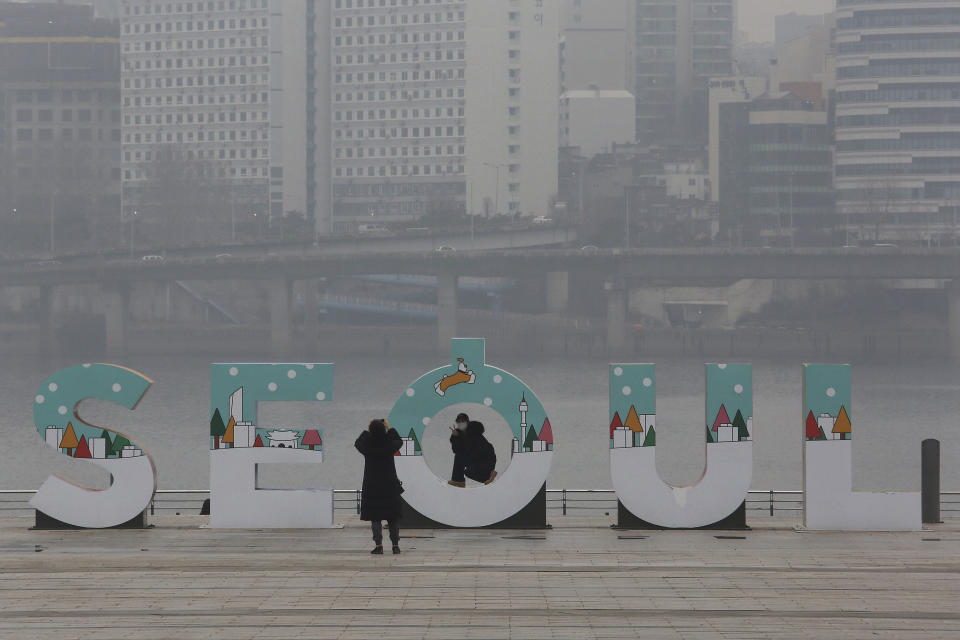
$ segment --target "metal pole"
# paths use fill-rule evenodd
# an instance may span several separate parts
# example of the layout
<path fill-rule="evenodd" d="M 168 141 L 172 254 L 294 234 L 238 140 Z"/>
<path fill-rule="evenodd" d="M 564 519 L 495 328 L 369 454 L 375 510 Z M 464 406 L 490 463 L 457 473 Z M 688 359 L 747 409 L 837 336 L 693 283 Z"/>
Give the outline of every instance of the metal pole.
<path fill-rule="evenodd" d="M 50 251 L 51 255 L 55 255 L 55 202 L 56 192 L 55 190 L 51 192 L 50 205 Z"/>
<path fill-rule="evenodd" d="M 500 164 L 495 164 L 496 172 L 496 183 L 495 206 L 495 215 L 499 215 L 499 211 L 500 177 Z"/>
<path fill-rule="evenodd" d="M 924 439 L 921 444 L 921 491 L 922 523 L 942 523 L 940 516 L 940 441 L 935 439 Z"/>
<path fill-rule="evenodd" d="M 624 186 L 625 210 L 625 249 L 631 249 L 630 228 L 630 223 L 629 186 Z"/>

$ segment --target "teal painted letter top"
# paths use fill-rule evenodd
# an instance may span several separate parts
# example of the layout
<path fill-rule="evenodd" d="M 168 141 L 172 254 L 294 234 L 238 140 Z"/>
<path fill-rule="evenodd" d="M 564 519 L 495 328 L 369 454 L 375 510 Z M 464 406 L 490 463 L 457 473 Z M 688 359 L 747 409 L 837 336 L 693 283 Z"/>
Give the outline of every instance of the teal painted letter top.
<path fill-rule="evenodd" d="M 452 340 L 451 364 L 436 369 L 418 378 L 401 393 L 388 418 L 392 427 L 414 444 L 414 455 L 419 455 L 419 445 L 425 428 L 439 411 L 454 404 L 465 403 L 481 404 L 499 413 L 511 428 L 514 435 L 514 452 L 519 453 L 553 450 L 553 432 L 544 407 L 530 388 L 510 373 L 485 363 L 485 340 L 477 338 L 457 338 Z"/>

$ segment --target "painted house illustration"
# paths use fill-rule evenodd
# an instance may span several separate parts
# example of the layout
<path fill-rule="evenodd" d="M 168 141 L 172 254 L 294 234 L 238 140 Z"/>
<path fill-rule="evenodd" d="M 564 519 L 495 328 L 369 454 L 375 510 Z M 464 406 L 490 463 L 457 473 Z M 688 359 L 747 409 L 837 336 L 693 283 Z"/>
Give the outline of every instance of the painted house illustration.
<path fill-rule="evenodd" d="M 64 433 L 64 429 L 57 427 L 54 425 L 48 425 L 45 430 L 45 443 L 55 449 L 60 449 L 60 443 L 63 439 Z"/>
<path fill-rule="evenodd" d="M 511 454 L 542 452 L 553 450 L 553 438 L 552 427 L 548 418 L 544 418 L 539 434 L 535 426 L 527 424 L 528 405 L 524 394 L 518 407 L 520 415 L 520 438 L 511 438 Z"/>
<path fill-rule="evenodd" d="M 611 448 L 627 448 L 644 446 L 647 441 L 645 434 L 655 429 L 656 414 L 642 414 L 637 411 L 635 406 L 631 405 L 627 413 L 627 421 L 621 422 L 619 411 L 615 413 L 610 425 Z"/>

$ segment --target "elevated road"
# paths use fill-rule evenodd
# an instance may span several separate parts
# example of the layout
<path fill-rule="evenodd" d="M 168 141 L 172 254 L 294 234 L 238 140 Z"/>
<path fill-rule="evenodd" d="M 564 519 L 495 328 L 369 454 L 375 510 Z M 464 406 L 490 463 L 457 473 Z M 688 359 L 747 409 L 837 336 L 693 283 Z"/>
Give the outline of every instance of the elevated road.
<path fill-rule="evenodd" d="M 932 249 L 891 250 L 884 248 L 844 249 L 731 249 L 583 250 L 528 248 L 510 250 L 430 251 L 359 254 L 343 252 L 310 251 L 273 255 L 214 257 L 176 257 L 153 261 L 137 259 L 102 260 L 92 259 L 63 264 L 29 264 L 0 266 L 0 285 L 43 286 L 83 283 L 134 283 L 139 281 L 284 279 L 295 280 L 348 275 L 379 274 L 444 275 L 501 277 L 559 272 L 591 271 L 603 273 L 611 279 L 641 279 L 669 283 L 727 281 L 742 279 L 960 279 L 960 249 Z"/>

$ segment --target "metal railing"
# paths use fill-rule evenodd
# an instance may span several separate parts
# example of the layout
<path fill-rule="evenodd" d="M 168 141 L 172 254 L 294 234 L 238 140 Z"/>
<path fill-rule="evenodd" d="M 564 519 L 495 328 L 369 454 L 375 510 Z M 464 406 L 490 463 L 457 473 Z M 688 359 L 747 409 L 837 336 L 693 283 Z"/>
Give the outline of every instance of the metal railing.
<path fill-rule="evenodd" d="M 588 516 L 599 512 L 614 515 L 617 509 L 616 493 L 611 489 L 548 489 L 546 499 L 548 513 L 561 516 L 572 515 Z M 747 513 L 753 515 L 782 516 L 802 513 L 803 507 L 803 490 L 750 490 L 746 502 Z M 183 490 L 158 490 L 149 506 L 149 515 L 195 515 L 200 513 L 203 503 L 209 496 L 209 490 L 203 489 Z M 27 502 L 37 490 L 0 490 L 0 515 L 28 515 L 33 511 Z M 334 489 L 334 512 L 360 514 L 361 493 L 359 489 Z M 945 517 L 960 517 L 960 491 L 942 491 L 940 495 L 941 515 Z"/>

